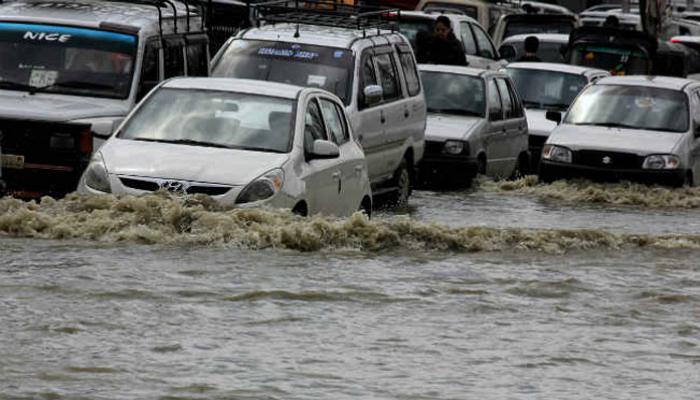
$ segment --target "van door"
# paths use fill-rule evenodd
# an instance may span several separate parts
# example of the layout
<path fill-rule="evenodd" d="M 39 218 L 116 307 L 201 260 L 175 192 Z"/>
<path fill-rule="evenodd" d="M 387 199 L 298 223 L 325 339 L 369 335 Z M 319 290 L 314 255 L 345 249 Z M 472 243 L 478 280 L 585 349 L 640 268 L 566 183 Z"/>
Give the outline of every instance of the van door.
<path fill-rule="evenodd" d="M 487 78 L 487 84 L 488 114 L 489 126 L 484 145 L 486 149 L 487 160 L 486 169 L 486 174 L 490 176 L 501 177 L 505 175 L 505 164 L 504 155 L 507 154 L 507 150 L 503 148 L 506 137 L 506 130 L 503 109 L 503 103 L 496 82 L 494 78 Z"/>
<path fill-rule="evenodd" d="M 496 81 L 502 101 L 504 114 L 504 123 L 505 133 L 502 144 L 502 154 L 504 169 L 504 177 L 509 177 L 516 168 L 518 157 L 521 153 L 527 149 L 527 135 L 526 122 L 524 121 L 522 109 L 519 105 L 518 98 L 514 96 L 514 92 L 510 83 L 504 78 L 496 78 Z"/>
<path fill-rule="evenodd" d="M 398 53 L 401 70 L 403 77 L 407 99 L 404 103 L 403 112 L 404 122 L 407 131 L 412 137 L 413 144 L 420 143 L 419 149 L 414 148 L 418 154 L 414 154 L 414 166 L 422 159 L 424 145 L 427 107 L 424 98 L 421 84 L 413 53 L 409 45 L 404 44 L 396 46 Z"/>
<path fill-rule="evenodd" d="M 380 103 L 370 104 L 363 94 L 366 87 L 379 84 L 372 56 L 373 48 L 367 48 L 361 54 L 360 59 L 357 93 L 357 112 L 353 120 L 353 129 L 359 142 L 363 148 L 366 156 L 370 181 L 374 184 L 386 177 L 388 171 L 383 165 L 383 156 L 381 152 L 386 128 L 386 117 Z"/>

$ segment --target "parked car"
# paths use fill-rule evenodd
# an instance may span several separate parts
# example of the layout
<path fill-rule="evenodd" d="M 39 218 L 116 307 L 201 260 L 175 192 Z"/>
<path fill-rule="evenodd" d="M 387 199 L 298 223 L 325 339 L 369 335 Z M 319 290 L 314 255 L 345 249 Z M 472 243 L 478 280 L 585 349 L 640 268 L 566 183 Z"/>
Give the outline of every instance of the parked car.
<path fill-rule="evenodd" d="M 578 20 L 575 15 L 565 14 L 513 14 L 511 15 L 504 15 L 499 18 L 497 22 L 490 30 L 491 36 L 495 44 L 499 46 L 507 38 L 511 36 L 523 34 L 548 33 L 569 35 L 578 25 Z"/>
<path fill-rule="evenodd" d="M 459 14 L 468 16 L 476 20 L 483 27 L 489 30 L 498 20 L 502 15 L 517 14 L 521 14 L 525 12 L 515 3 L 497 2 L 491 2 L 480 0 L 420 0 L 416 6 L 416 10 L 432 12 Z"/>
<path fill-rule="evenodd" d="M 487 69 L 500 68 L 507 63 L 502 61 L 490 37 L 477 21 L 470 17 L 456 14 L 429 13 L 417 11 L 405 11 L 400 13 L 399 31 L 408 39 L 414 49 L 417 49 L 417 37 L 419 33 L 432 34 L 435 22 L 439 16 L 443 15 L 450 19 L 451 25 L 455 36 L 462 44 L 468 64 L 472 67 Z"/>
<path fill-rule="evenodd" d="M 531 157 L 531 170 L 536 171 L 543 146 L 551 132 L 557 124 L 546 119 L 546 111 L 553 111 L 565 112 L 571 103 L 585 86 L 609 75 L 607 71 L 564 64 L 537 62 L 510 63 L 504 70 L 512 79 L 525 107 L 529 134 L 529 150 Z"/>
<path fill-rule="evenodd" d="M 194 8 L 177 1 L 168 2 L 167 8 L 141 2 L 58 0 L 17 0 L 0 4 L 0 129 L 3 133 L 2 146 L 5 153 L 3 175 L 10 193 L 16 196 L 33 198 L 45 195 L 61 196 L 76 189 L 80 176 L 90 159 L 92 151 L 102 143 L 136 103 L 162 79 L 179 75 L 208 75 L 208 37 L 201 29 L 201 19 Z"/>
<path fill-rule="evenodd" d="M 352 126 L 366 154 L 374 197 L 382 195 L 389 203 L 405 204 L 409 196 L 416 166 L 423 156 L 426 106 L 410 43 L 402 34 L 381 28 L 359 29 L 353 26 L 362 15 L 337 13 L 341 16 L 324 13 L 322 22 L 330 26 L 280 22 L 299 14 L 278 13 L 278 8 L 268 10 L 261 8 L 261 14 L 270 20 L 268 25 L 243 31 L 227 42 L 217 54 L 212 63 L 212 75 L 216 77 L 231 77 L 275 81 L 322 88 L 336 94 L 343 102 Z M 305 9 L 304 16 L 313 12 Z"/>
<path fill-rule="evenodd" d="M 511 36 L 503 40 L 498 50 L 500 55 L 509 62 L 514 62 L 524 55 L 524 42 L 527 37 L 534 36 L 538 38 L 539 42 L 538 50 L 536 54 L 543 62 L 560 63 L 566 63 L 566 50 L 569 39 L 569 35 L 563 34 L 524 34 Z"/>
<path fill-rule="evenodd" d="M 662 183 L 675 186 L 692 185 L 700 172 L 698 158 L 700 149 L 700 82 L 678 78 L 651 76 L 605 77 L 589 86 L 579 95 L 563 118 L 560 111 L 548 111 L 547 119 L 561 122 L 552 132 L 543 148 L 540 169 L 540 179 L 546 181 L 579 176 L 602 179 L 623 179 Z"/>
<path fill-rule="evenodd" d="M 277 83 L 234 79 L 176 78 L 163 83 L 144 99 L 119 128 L 119 132 L 108 140 L 92 159 L 80 182 L 80 191 L 86 193 L 142 194 L 164 189 L 178 193 L 192 194 L 203 193 L 226 205 L 251 206 L 264 205 L 292 210 L 301 215 L 317 213 L 336 215 L 348 215 L 359 210 L 371 213 L 371 196 L 366 163 L 362 149 L 356 141 L 339 98 L 326 91 Z"/>
<path fill-rule="evenodd" d="M 528 128 L 522 104 L 511 78 L 503 72 L 482 70 L 467 67 L 420 64 L 419 68 L 428 106 L 428 122 L 426 130 L 426 154 L 420 166 L 420 177 L 423 185 L 456 184 L 468 185 L 478 172 L 497 178 L 507 178 L 528 172 L 529 160 L 527 136 Z"/>

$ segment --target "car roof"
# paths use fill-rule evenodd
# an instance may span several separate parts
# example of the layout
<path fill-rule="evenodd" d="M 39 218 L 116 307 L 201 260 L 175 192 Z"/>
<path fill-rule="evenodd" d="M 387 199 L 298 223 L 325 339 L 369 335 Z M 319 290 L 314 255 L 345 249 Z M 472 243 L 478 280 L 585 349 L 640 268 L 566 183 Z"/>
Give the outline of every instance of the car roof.
<path fill-rule="evenodd" d="M 477 77 L 482 77 L 486 75 L 491 75 L 495 74 L 506 75 L 494 70 L 488 70 L 476 68 L 461 66 L 450 65 L 430 64 L 419 64 L 418 67 L 419 71 L 435 72 L 452 73 L 456 74 L 472 76 Z"/>
<path fill-rule="evenodd" d="M 502 41 L 502 44 L 516 42 L 524 41 L 527 37 L 532 36 L 538 37 L 539 41 L 550 42 L 568 43 L 569 39 L 569 34 L 539 33 L 533 33 L 529 34 L 521 34 L 510 36 L 506 38 Z"/>
<path fill-rule="evenodd" d="M 601 69 L 567 64 L 558 63 L 536 62 L 515 62 L 507 64 L 506 68 L 535 69 L 547 71 L 568 73 L 584 75 L 591 72 L 602 72 L 607 73 L 607 71 Z"/>
<path fill-rule="evenodd" d="M 661 88 L 677 90 L 683 90 L 690 84 L 698 84 L 698 81 L 682 78 L 659 76 L 631 75 L 629 76 L 614 76 L 602 78 L 595 84 L 619 85 L 640 86 Z"/>
<path fill-rule="evenodd" d="M 475 19 L 469 16 L 460 14 L 456 14 L 437 12 L 415 11 L 405 11 L 401 10 L 400 13 L 400 19 L 404 17 L 408 17 L 409 21 L 411 19 L 423 18 L 427 19 L 436 20 L 439 16 L 443 15 L 447 17 L 451 20 L 458 21 L 466 21 L 479 24 Z"/>
<path fill-rule="evenodd" d="M 302 90 L 306 89 L 305 87 L 275 82 L 263 81 L 248 79 L 200 77 L 192 78 L 186 78 L 182 77 L 171 79 L 165 82 L 162 87 L 166 88 L 203 90 L 224 91 L 239 93 L 247 93 L 273 97 L 279 97 L 291 99 L 295 99 Z"/>
<path fill-rule="evenodd" d="M 98 27 L 102 23 L 117 24 L 141 28 L 150 26 L 154 28 L 158 27 L 158 10 L 152 5 L 115 1 L 85 0 L 16 0 L 7 2 L 0 2 L 0 19 L 7 21 L 16 21 L 81 26 Z M 179 21 L 186 16 L 186 9 L 183 3 L 176 1 L 172 1 L 176 8 Z M 172 18 L 173 14 L 171 7 L 161 8 L 163 19 Z M 190 13 L 195 14 L 195 8 L 190 6 Z M 198 18 L 198 14 L 192 16 Z M 164 27 L 169 24 L 163 23 Z"/>
<path fill-rule="evenodd" d="M 370 38 L 375 39 L 381 36 L 392 43 L 407 42 L 399 33 L 386 30 L 381 30 L 379 36 L 376 29 L 358 30 L 345 28 L 329 27 L 314 25 L 300 24 L 280 23 L 278 24 L 271 24 L 249 29 L 243 32 L 240 37 L 246 39 L 277 41 L 342 48 L 348 48 L 359 39 Z"/>

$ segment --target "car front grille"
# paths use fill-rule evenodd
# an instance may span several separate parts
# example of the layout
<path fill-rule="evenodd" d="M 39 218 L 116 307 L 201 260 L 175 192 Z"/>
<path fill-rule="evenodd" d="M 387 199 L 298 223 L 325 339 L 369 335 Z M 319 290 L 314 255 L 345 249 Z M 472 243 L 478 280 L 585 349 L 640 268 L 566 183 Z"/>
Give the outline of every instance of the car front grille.
<path fill-rule="evenodd" d="M 131 177 L 119 177 L 120 180 L 123 185 L 130 188 L 145 191 L 155 191 L 161 189 L 175 193 L 196 194 L 205 194 L 211 196 L 223 195 L 233 188 L 231 186 L 189 182 L 183 181 L 160 179 L 137 178 Z"/>
<path fill-rule="evenodd" d="M 574 152 L 573 157 L 573 163 L 591 167 L 617 169 L 640 169 L 645 157 L 634 154 L 628 153 L 602 151 L 584 150 Z"/>

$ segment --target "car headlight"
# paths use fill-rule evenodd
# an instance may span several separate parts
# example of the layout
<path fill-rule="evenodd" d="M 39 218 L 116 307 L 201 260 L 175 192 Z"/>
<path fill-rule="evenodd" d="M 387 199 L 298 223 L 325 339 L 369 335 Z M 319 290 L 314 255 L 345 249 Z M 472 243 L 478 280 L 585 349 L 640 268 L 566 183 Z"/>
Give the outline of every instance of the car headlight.
<path fill-rule="evenodd" d="M 542 158 L 546 160 L 565 163 L 572 163 L 572 152 L 568 148 L 560 146 L 548 144 L 544 146 L 542 153 Z"/>
<path fill-rule="evenodd" d="M 275 169 L 256 179 L 246 186 L 237 197 L 236 202 L 238 204 L 250 203 L 267 199 L 273 197 L 281 188 L 284 182 L 284 172 L 280 169 Z"/>
<path fill-rule="evenodd" d="M 111 188 L 107 171 L 102 154 L 100 152 L 96 152 L 93 156 L 85 172 L 85 184 L 92 189 L 95 190 L 106 193 L 111 193 Z"/>
<path fill-rule="evenodd" d="M 468 144 L 462 141 L 452 140 L 447 140 L 444 145 L 444 152 L 448 154 L 455 155 L 461 154 L 466 147 L 468 150 Z"/>
<path fill-rule="evenodd" d="M 646 157 L 642 165 L 642 169 L 677 169 L 680 163 L 680 159 L 674 155 L 651 155 Z"/>

